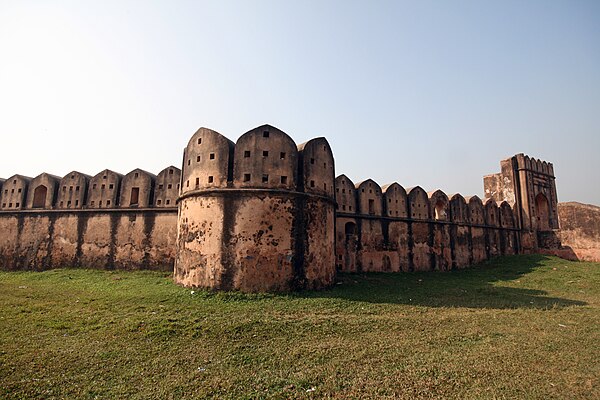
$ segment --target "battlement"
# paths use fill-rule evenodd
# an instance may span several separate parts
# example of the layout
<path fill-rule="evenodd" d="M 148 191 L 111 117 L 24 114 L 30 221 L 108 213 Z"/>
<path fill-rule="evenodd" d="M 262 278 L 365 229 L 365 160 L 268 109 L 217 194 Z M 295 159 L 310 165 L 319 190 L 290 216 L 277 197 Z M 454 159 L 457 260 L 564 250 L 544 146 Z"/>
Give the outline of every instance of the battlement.
<path fill-rule="evenodd" d="M 554 173 L 553 164 L 542 160 L 533 158 L 523 154 L 524 153 L 520 153 L 512 157 L 516 160 L 517 168 L 547 175 L 554 177 Z"/>
<path fill-rule="evenodd" d="M 125 175 L 106 169 L 92 177 L 74 170 L 62 178 L 48 173 L 43 173 L 33 178 L 20 175 L 14 175 L 5 180 L 0 180 L 0 211 L 35 210 L 59 210 L 121 208 L 175 207 L 179 192 L 181 172 L 178 168 L 171 166 L 161 171 L 157 176 L 138 168 Z"/>
<path fill-rule="evenodd" d="M 335 191 L 337 206 L 337 212 L 341 214 L 353 214 L 357 216 L 407 220 L 441 222 L 476 225 L 485 225 L 493 227 L 515 228 L 515 218 L 511 206 L 505 201 L 497 202 L 489 198 L 484 204 L 478 196 L 470 196 L 466 198 L 457 193 L 449 197 L 441 189 L 426 193 L 420 186 L 412 187 L 407 190 L 396 182 L 381 186 L 371 178 L 354 185 L 346 175 L 339 175 L 335 181 Z"/>
<path fill-rule="evenodd" d="M 326 138 L 315 138 L 299 146 L 284 132 L 270 125 L 263 125 L 244 133 L 235 143 L 213 130 L 202 127 L 193 135 L 184 151 L 181 196 L 193 191 L 233 188 L 238 189 L 267 189 L 302 192 L 333 197 L 333 185 L 329 182 L 333 180 L 334 162 L 332 152 Z"/>

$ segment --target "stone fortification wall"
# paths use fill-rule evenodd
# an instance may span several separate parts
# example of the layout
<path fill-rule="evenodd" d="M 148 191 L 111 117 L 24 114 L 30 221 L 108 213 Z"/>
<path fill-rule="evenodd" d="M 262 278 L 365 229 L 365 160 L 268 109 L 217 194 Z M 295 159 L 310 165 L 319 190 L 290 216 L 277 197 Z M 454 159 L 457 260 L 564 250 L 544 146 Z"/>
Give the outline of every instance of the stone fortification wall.
<path fill-rule="evenodd" d="M 266 124 L 246 132 L 235 143 L 213 130 L 202 128 L 195 133 L 184 150 L 182 168 L 168 167 L 155 175 L 138 168 L 124 175 L 107 169 L 93 176 L 74 171 L 62 177 L 44 173 L 34 178 L 18 175 L 0 181 L 0 268 L 41 270 L 54 267 L 137 268 L 174 269 L 175 282 L 187 286 L 246 291 L 281 291 L 324 288 L 333 284 L 336 271 L 446 271 L 465 267 L 499 255 L 541 251 L 577 259 L 600 260 L 600 208 L 576 203 L 557 204 L 553 164 L 518 154 L 501 162 L 501 172 L 484 177 L 485 200 L 437 191 L 427 192 L 418 186 L 406 189 L 396 182 L 382 187 L 372 179 L 355 184 L 345 175 L 335 176 L 334 158 L 326 138 L 316 138 L 298 146 L 285 132 Z"/>
<path fill-rule="evenodd" d="M 449 197 L 440 190 L 428 193 L 418 186 L 406 190 L 396 182 L 382 187 L 371 179 L 355 184 L 344 174 L 336 178 L 335 192 L 338 209 L 336 215 L 336 265 L 339 270 L 348 272 L 363 271 L 383 271 L 381 272 L 447 270 L 461 268 L 499 255 L 519 253 L 519 233 L 510 205 L 504 201 L 499 204 L 490 199 L 485 204 L 476 196 L 465 199 L 459 193 Z"/>
<path fill-rule="evenodd" d="M 574 202 L 558 203 L 558 212 L 560 224 L 560 230 L 558 234 L 562 247 L 553 251 L 554 254 L 571 259 L 589 261 L 600 262 L 600 207 L 591 205 Z"/>
<path fill-rule="evenodd" d="M 60 267 L 78 267 L 134 269 L 144 268 L 170 270 L 174 263 L 177 213 L 176 203 L 180 182 L 180 170 L 174 167 L 167 167 L 157 177 L 138 168 L 124 176 L 109 170 L 104 170 L 93 177 L 74 171 L 61 178 L 45 173 L 33 178 L 16 175 L 0 182 L 0 267 L 4 269 L 25 269 L 38 270 Z"/>
<path fill-rule="evenodd" d="M 177 209 L 156 208 L 123 210 L 116 209 L 67 211 L 59 210 L 24 210 L 17 212 L 0 212 L 0 230 L 3 234 L 0 244 L 0 265 L 2 269 L 15 270 L 43 270 L 53 268 L 79 267 L 109 269 L 148 269 L 171 270 L 175 254 Z"/>

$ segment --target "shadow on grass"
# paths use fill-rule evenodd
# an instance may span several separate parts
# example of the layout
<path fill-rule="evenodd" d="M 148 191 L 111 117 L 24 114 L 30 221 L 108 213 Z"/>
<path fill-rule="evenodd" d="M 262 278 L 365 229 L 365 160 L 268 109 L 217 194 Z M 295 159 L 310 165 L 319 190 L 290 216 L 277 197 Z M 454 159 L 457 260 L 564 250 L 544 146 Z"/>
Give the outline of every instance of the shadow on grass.
<path fill-rule="evenodd" d="M 338 298 L 360 302 L 417 305 L 432 307 L 452 307 L 510 309 L 520 308 L 543 309 L 560 308 L 586 305 L 586 302 L 548 296 L 546 291 L 537 289 L 519 288 L 520 278 L 538 268 L 545 268 L 555 273 L 545 262 L 551 259 L 542 255 L 521 255 L 503 257 L 479 264 L 468 269 L 449 272 L 389 273 L 339 274 L 338 283 L 332 290 L 317 292 L 305 292 L 298 296 L 313 298 Z M 561 285 L 549 278 L 547 285 L 555 285 L 559 291 Z M 517 287 L 503 286 L 503 282 Z"/>

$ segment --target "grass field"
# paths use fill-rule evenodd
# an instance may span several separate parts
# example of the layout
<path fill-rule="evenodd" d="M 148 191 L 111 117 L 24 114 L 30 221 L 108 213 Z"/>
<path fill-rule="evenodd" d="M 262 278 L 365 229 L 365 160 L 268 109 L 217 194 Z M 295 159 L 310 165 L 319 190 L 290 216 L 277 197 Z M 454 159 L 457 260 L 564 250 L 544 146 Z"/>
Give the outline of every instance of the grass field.
<path fill-rule="evenodd" d="M 468 270 L 444 273 L 342 275 L 333 290 L 286 295 L 250 295 L 196 291 L 175 286 L 165 272 L 117 272 L 72 269 L 41 272 L 0 272 L 0 398 L 68 399 L 157 398 L 335 398 L 576 399 L 600 399 L 600 264 L 571 262 L 543 256 L 517 256 L 497 259 Z"/>

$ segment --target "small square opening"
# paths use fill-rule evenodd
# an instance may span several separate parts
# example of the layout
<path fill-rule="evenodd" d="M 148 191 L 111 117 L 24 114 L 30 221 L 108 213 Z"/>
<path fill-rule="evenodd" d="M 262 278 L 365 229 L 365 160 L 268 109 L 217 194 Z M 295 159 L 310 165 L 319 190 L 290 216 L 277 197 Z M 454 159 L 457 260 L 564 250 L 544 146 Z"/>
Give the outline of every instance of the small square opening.
<path fill-rule="evenodd" d="M 286 155 L 286 153 L 284 152 L 280 152 L 280 159 L 285 159 Z"/>
<path fill-rule="evenodd" d="M 243 179 L 244 182 L 249 182 L 251 177 L 251 175 L 249 174 L 244 174 Z"/>
<path fill-rule="evenodd" d="M 269 136 L 269 131 L 263 131 L 263 136 L 264 138 L 268 138 Z"/>
<path fill-rule="evenodd" d="M 262 183 L 268 183 L 269 178 L 268 174 L 263 174 L 262 177 Z"/>
<path fill-rule="evenodd" d="M 264 157 L 268 157 L 269 152 L 265 150 L 262 152 L 263 156 Z"/>
<path fill-rule="evenodd" d="M 210 160 L 215 159 L 215 153 L 210 153 L 209 158 L 212 159 Z"/>
<path fill-rule="evenodd" d="M 287 176 L 281 176 L 281 184 L 287 184 Z"/>
<path fill-rule="evenodd" d="M 213 183 L 213 176 L 208 176 L 208 183 Z"/>
<path fill-rule="evenodd" d="M 249 158 L 251 154 L 252 153 L 248 150 L 247 150 L 245 151 L 244 152 L 244 158 Z"/>

